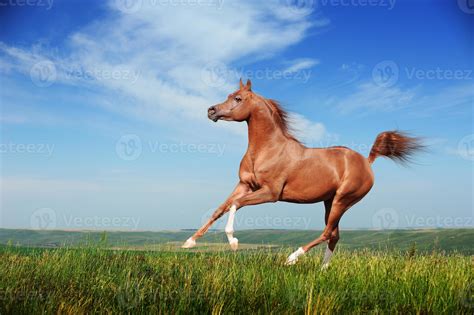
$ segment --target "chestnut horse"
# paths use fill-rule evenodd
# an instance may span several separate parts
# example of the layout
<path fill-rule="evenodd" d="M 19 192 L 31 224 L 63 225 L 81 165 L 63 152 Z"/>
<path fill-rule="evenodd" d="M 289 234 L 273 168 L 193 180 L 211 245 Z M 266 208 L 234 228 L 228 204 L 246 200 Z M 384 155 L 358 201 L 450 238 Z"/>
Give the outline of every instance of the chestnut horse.
<path fill-rule="evenodd" d="M 402 162 L 407 161 L 411 154 L 422 147 L 418 139 L 409 137 L 403 133 L 395 131 L 382 132 L 377 137 L 368 158 L 346 147 L 307 148 L 290 133 L 287 113 L 274 101 L 263 97 L 252 92 L 250 79 L 245 86 L 240 80 L 240 89 L 229 95 L 226 102 L 208 108 L 208 117 L 215 122 L 219 120 L 248 122 L 248 149 L 240 164 L 239 176 L 240 180 L 234 190 L 223 204 L 219 206 L 210 219 L 191 237 L 184 243 L 183 248 L 194 247 L 198 238 L 204 235 L 212 224 L 223 215 L 229 211 L 228 221 L 225 229 L 231 248 L 236 251 L 239 242 L 233 235 L 233 222 L 236 211 L 245 206 L 280 201 L 296 203 L 315 203 L 323 201 L 325 206 L 325 228 L 321 235 L 311 242 L 300 248 L 288 257 L 287 264 L 294 264 L 301 255 L 320 243 L 327 242 L 327 247 L 323 263 L 323 268 L 327 267 L 331 256 L 339 239 L 339 221 L 344 213 L 367 194 L 373 186 L 374 178 L 371 165 L 377 157 L 382 156 Z"/>

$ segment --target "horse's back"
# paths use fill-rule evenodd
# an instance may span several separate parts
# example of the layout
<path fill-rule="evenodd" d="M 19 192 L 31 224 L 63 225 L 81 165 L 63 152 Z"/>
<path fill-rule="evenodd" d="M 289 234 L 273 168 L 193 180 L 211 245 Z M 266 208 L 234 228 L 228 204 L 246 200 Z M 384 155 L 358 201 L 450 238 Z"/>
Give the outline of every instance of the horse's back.
<path fill-rule="evenodd" d="M 373 174 L 367 159 L 357 152 L 346 147 L 338 146 L 339 147 L 319 148 L 309 148 L 304 151 L 299 159 L 294 163 L 292 171 L 288 175 L 288 181 L 282 195 L 282 199 L 288 201 L 307 203 L 317 202 L 329 199 L 339 192 L 344 191 L 349 193 L 361 190 L 370 190 L 373 183 Z"/>

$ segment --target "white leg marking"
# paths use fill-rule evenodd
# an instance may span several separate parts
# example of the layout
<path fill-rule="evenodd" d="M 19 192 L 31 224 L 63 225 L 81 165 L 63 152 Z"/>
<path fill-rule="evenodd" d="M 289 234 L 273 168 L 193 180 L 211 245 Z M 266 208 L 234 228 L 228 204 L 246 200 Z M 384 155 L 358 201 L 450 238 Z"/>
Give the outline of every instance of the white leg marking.
<path fill-rule="evenodd" d="M 329 247 L 327 247 L 325 253 L 323 260 L 323 264 L 322 265 L 321 270 L 324 270 L 328 268 L 329 264 L 330 261 L 333 254 L 333 251 L 330 250 Z"/>
<path fill-rule="evenodd" d="M 180 247 L 184 248 L 194 248 L 192 247 L 196 246 L 196 241 L 191 237 L 187 239 L 185 243 Z"/>
<path fill-rule="evenodd" d="M 229 211 L 229 215 L 227 223 L 225 228 L 225 232 L 227 236 L 230 245 L 233 251 L 237 250 L 238 246 L 238 239 L 233 236 L 234 228 L 233 229 L 234 223 L 235 214 L 237 210 L 235 205 L 232 205 Z"/>
<path fill-rule="evenodd" d="M 298 261 L 298 257 L 304 254 L 305 252 L 302 247 L 300 247 L 293 253 L 289 256 L 286 262 L 286 265 L 293 265 Z"/>

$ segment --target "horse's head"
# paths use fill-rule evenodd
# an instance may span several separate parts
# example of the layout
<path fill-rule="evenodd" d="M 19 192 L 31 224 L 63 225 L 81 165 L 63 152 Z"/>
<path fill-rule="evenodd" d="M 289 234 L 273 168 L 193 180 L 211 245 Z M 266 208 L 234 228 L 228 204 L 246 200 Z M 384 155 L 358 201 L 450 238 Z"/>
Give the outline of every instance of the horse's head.
<path fill-rule="evenodd" d="M 253 102 L 251 100 L 253 94 L 251 90 L 251 81 L 248 79 L 246 85 L 243 84 L 241 79 L 240 81 L 240 88 L 236 91 L 228 96 L 227 100 L 220 104 L 212 106 L 208 109 L 208 118 L 215 122 L 219 120 L 234 121 L 244 121 L 248 119 L 250 115 Z"/>

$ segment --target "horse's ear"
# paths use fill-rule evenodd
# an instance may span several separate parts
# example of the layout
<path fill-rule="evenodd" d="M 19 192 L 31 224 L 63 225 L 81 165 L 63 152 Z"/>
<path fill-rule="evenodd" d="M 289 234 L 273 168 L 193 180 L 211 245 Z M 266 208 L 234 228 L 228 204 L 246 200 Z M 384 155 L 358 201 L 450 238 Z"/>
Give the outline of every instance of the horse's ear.
<path fill-rule="evenodd" d="M 251 90 L 251 82 L 249 78 L 246 83 L 246 87 L 250 92 Z"/>
<path fill-rule="evenodd" d="M 240 78 L 240 82 L 239 83 L 241 91 L 244 87 L 242 80 L 242 78 Z"/>

